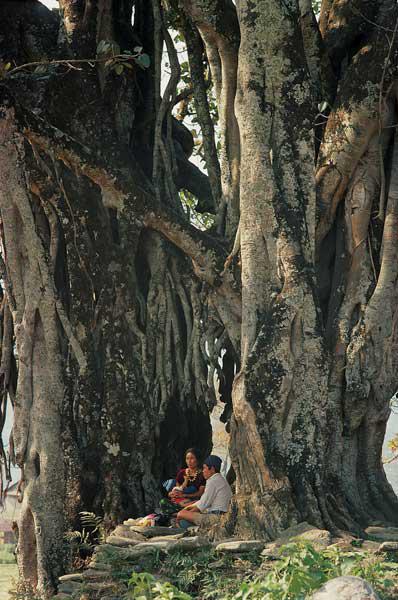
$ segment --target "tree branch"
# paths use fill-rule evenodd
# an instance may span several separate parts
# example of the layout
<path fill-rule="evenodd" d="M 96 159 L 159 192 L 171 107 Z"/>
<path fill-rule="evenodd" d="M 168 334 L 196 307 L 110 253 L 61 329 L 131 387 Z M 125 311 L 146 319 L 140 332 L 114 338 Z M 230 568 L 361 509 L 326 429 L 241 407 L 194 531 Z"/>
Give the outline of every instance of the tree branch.
<path fill-rule="evenodd" d="M 125 212 L 132 223 L 139 221 L 144 225 L 162 233 L 192 259 L 196 274 L 210 285 L 217 287 L 221 282 L 221 275 L 227 253 L 221 241 L 194 227 L 185 220 L 183 215 L 177 214 L 168 207 L 157 202 L 152 185 L 145 176 L 129 150 L 119 146 L 107 149 L 110 153 L 102 156 L 94 155 L 89 148 L 67 134 L 52 126 L 42 119 L 19 106 L 5 86 L 0 86 L 0 136 L 1 134 L 1 118 L 9 117 L 11 110 L 18 130 L 30 143 L 62 162 L 71 170 L 79 175 L 84 175 L 101 188 L 104 205 Z"/>
<path fill-rule="evenodd" d="M 221 146 L 221 181 L 223 201 L 220 205 L 218 220 L 218 231 L 230 238 L 234 237 L 239 221 L 239 185 L 240 163 L 240 138 L 239 129 L 235 114 L 235 100 L 237 80 L 238 53 L 240 38 L 240 32 L 236 9 L 232 0 L 180 0 L 181 4 L 199 31 L 205 45 L 206 51 L 215 85 L 219 115 L 219 122 Z"/>

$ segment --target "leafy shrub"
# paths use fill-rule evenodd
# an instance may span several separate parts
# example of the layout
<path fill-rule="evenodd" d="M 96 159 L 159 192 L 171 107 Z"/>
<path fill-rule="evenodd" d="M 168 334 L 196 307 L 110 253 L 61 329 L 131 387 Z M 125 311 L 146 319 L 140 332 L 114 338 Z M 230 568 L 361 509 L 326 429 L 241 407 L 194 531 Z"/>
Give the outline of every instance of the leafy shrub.
<path fill-rule="evenodd" d="M 89 557 L 91 556 L 95 545 L 105 542 L 105 530 L 102 517 L 100 517 L 91 512 L 83 511 L 79 513 L 82 529 L 80 530 L 70 531 L 65 534 L 65 539 L 69 546 L 72 566 L 77 569 L 84 567 Z"/>
<path fill-rule="evenodd" d="M 157 581 L 150 573 L 132 573 L 129 583 L 129 590 L 126 597 L 136 600 L 192 600 L 192 597 L 185 593 L 180 591 L 169 582 L 163 582 Z"/>
<path fill-rule="evenodd" d="M 314 549 L 312 545 L 301 542 L 288 544 L 281 549 L 281 556 L 272 569 L 266 575 L 251 582 L 244 582 L 236 594 L 227 598 L 231 600 L 303 600 L 328 580 L 343 575 L 353 575 L 364 578 L 376 588 L 382 597 L 384 592 L 388 593 L 388 589 L 394 586 L 393 580 L 395 565 L 383 562 L 376 557 L 369 557 L 366 553 L 354 552 L 342 552 L 334 547 L 320 552 Z M 221 600 L 227 600 L 225 596 Z"/>
<path fill-rule="evenodd" d="M 381 598 L 388 600 L 398 597 L 396 584 L 398 573 L 398 564 L 384 561 L 379 557 L 367 552 L 344 552 L 337 548 L 329 548 L 319 552 L 308 542 L 289 543 L 281 548 L 279 559 L 274 562 L 265 561 L 259 569 L 260 555 L 245 555 L 245 559 L 229 555 L 217 555 L 214 550 L 201 550 L 196 553 L 184 553 L 169 554 L 160 565 L 159 576 L 165 577 L 170 581 L 161 583 L 147 573 L 134 573 L 130 579 L 129 598 L 140 600 L 190 600 L 195 597 L 204 600 L 303 600 L 308 597 L 328 580 L 343 575 L 355 575 L 368 581 L 378 592 Z"/>

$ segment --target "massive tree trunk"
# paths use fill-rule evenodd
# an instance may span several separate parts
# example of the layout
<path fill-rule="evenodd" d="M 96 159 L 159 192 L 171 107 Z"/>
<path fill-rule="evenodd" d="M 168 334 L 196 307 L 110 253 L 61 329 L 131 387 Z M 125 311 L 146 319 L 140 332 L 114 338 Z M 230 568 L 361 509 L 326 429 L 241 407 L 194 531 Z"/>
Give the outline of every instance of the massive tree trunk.
<path fill-rule="evenodd" d="M 1 93 L 1 210 L 4 270 L 3 341 L 0 374 L 15 407 L 14 444 L 16 461 L 24 470 L 24 492 L 19 549 L 20 572 L 42 590 L 52 588 L 63 562 L 61 536 L 64 520 L 73 523 L 80 508 L 93 509 L 111 521 L 152 508 L 157 495 L 157 478 L 170 473 L 186 445 L 209 447 L 213 373 L 218 370 L 231 428 L 231 455 L 236 477 L 236 496 L 225 524 L 229 532 L 273 538 L 281 529 L 303 518 L 319 526 L 360 531 L 370 520 L 396 522 L 397 501 L 385 478 L 381 463 L 381 448 L 391 395 L 397 389 L 397 206 L 396 82 L 398 8 L 393 0 L 373 1 L 360 11 L 355 2 L 324 1 L 318 25 L 308 1 L 242 0 L 175 0 L 163 6 L 161 2 L 61 1 L 61 19 L 35 2 L 3 2 L 0 9 L 3 59 Z M 209 178 L 189 160 L 194 145 L 189 131 L 172 117 L 181 70 L 167 23 L 180 30 L 186 42 L 192 83 L 180 95 L 195 95 L 196 116 L 202 130 L 204 155 Z M 177 192 L 183 187 L 197 196 L 196 210 L 213 212 L 215 226 L 206 232 L 189 223 Z M 211 73 L 219 115 L 218 129 L 211 121 L 208 67 Z M 167 51 L 171 74 L 162 93 L 161 76 L 163 46 Z M 45 58 L 61 61 L 37 70 L 17 66 Z M 96 55 L 97 43 L 108 40 L 108 56 Z M 11 354 L 15 336 L 18 380 Z M 217 157 L 214 131 L 220 135 L 221 153 Z M 119 55 L 129 49 L 136 59 Z"/>
<path fill-rule="evenodd" d="M 163 238 L 143 227 L 140 202 L 131 201 L 129 209 L 123 208 L 115 192 L 100 177 L 94 180 L 71 166 L 67 145 L 58 153 L 43 132 L 47 122 L 63 131 L 54 137 L 62 142 L 67 133 L 84 145 L 88 157 L 120 155 L 125 179 L 132 179 L 136 195 L 153 195 L 153 185 L 143 172 L 151 173 L 157 113 L 156 88 L 153 69 L 125 69 L 124 76 L 84 63 L 70 63 L 32 74 L 29 70 L 14 73 L 1 88 L 1 184 L 0 188 L 6 310 L 11 310 L 18 368 L 13 437 L 15 460 L 22 470 L 22 511 L 19 527 L 18 558 L 22 577 L 50 593 L 65 565 L 63 532 L 67 526 L 77 527 L 79 510 L 92 510 L 114 523 L 125 517 L 151 512 L 159 497 L 161 479 L 174 473 L 187 447 L 196 445 L 205 453 L 210 449 L 211 435 L 209 412 L 214 393 L 207 383 L 207 358 L 203 338 L 204 321 L 201 283 L 193 276 L 190 260 Z M 5 3 L 1 6 L 2 56 L 12 67 L 38 60 L 95 58 L 100 39 L 115 40 L 123 50 L 141 44 L 153 58 L 153 18 L 151 9 L 137 2 L 134 25 L 130 27 L 132 2 L 101 7 L 91 15 L 99 27 L 84 26 L 77 3 L 63 2 L 63 20 L 37 2 Z M 193 146 L 192 137 L 184 127 L 172 122 L 172 135 L 184 150 L 179 160 L 194 178 L 198 169 L 187 161 Z M 1 371 L 9 370 L 4 382 L 11 393 L 12 379 L 9 375 L 12 347 L 5 327 Z M 170 195 L 169 206 L 178 199 Z M 177 204 L 182 222 L 186 219 Z"/>

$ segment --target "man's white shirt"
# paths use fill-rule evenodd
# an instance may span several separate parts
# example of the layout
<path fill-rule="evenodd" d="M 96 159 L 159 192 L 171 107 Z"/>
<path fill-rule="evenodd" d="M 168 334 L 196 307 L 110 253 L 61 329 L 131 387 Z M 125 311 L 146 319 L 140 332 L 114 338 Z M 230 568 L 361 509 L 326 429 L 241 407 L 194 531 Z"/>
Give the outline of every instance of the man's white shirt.
<path fill-rule="evenodd" d="M 207 513 L 217 511 L 227 512 L 232 495 L 231 489 L 225 478 L 219 473 L 214 473 L 206 482 L 205 490 L 202 496 L 198 501 L 194 503 L 199 509 L 201 513 Z"/>

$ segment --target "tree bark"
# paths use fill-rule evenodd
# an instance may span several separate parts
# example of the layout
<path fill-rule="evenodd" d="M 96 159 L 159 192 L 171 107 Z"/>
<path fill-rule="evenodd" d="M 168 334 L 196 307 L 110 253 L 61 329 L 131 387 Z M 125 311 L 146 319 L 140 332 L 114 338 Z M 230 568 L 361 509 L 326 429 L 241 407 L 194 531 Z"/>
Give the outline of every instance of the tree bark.
<path fill-rule="evenodd" d="M 21 576 L 44 594 L 51 594 L 65 566 L 63 534 L 66 527 L 77 528 L 79 510 L 93 510 L 110 524 L 126 517 L 151 512 L 160 496 L 160 480 L 173 474 L 188 447 L 196 445 L 204 454 L 210 450 L 211 432 L 208 408 L 213 402 L 214 392 L 207 382 L 207 357 L 204 347 L 202 285 L 193 274 L 192 261 L 143 223 L 143 209 L 154 195 L 154 188 L 146 173 L 151 170 L 153 140 L 141 124 L 146 121 L 153 130 L 156 117 L 147 101 L 153 93 L 153 71 L 139 71 L 120 77 L 83 65 L 80 71 L 59 66 L 40 76 L 24 72 L 11 76 L 1 90 L 1 215 L 3 226 L 3 256 L 6 266 L 7 296 L 13 319 L 18 361 L 18 375 L 13 436 L 17 462 L 23 470 L 23 498 L 18 551 Z M 118 31 L 120 6 L 109 12 L 108 33 L 127 50 L 144 31 L 148 38 L 145 50 L 151 53 L 152 11 L 137 4 L 134 28 L 129 27 L 127 1 L 125 30 Z M 20 27 L 20 38 L 15 34 L 12 67 L 30 60 L 16 46 L 36 33 L 22 17 L 29 8 L 34 18 L 45 18 L 56 33 L 59 21 L 38 3 L 20 3 L 21 13 L 13 22 L 10 18 L 11 3 L 1 5 L 8 25 Z M 58 49 L 50 48 L 48 57 L 92 57 L 98 41 L 91 30 L 81 31 L 78 14 L 70 31 L 59 23 L 66 36 Z M 63 2 L 64 17 L 79 6 Z M 131 146 L 142 144 L 139 164 Z M 104 170 L 114 164 L 114 178 Z M 174 135 L 189 135 L 181 126 Z M 181 225 L 188 225 L 180 214 Z"/>

